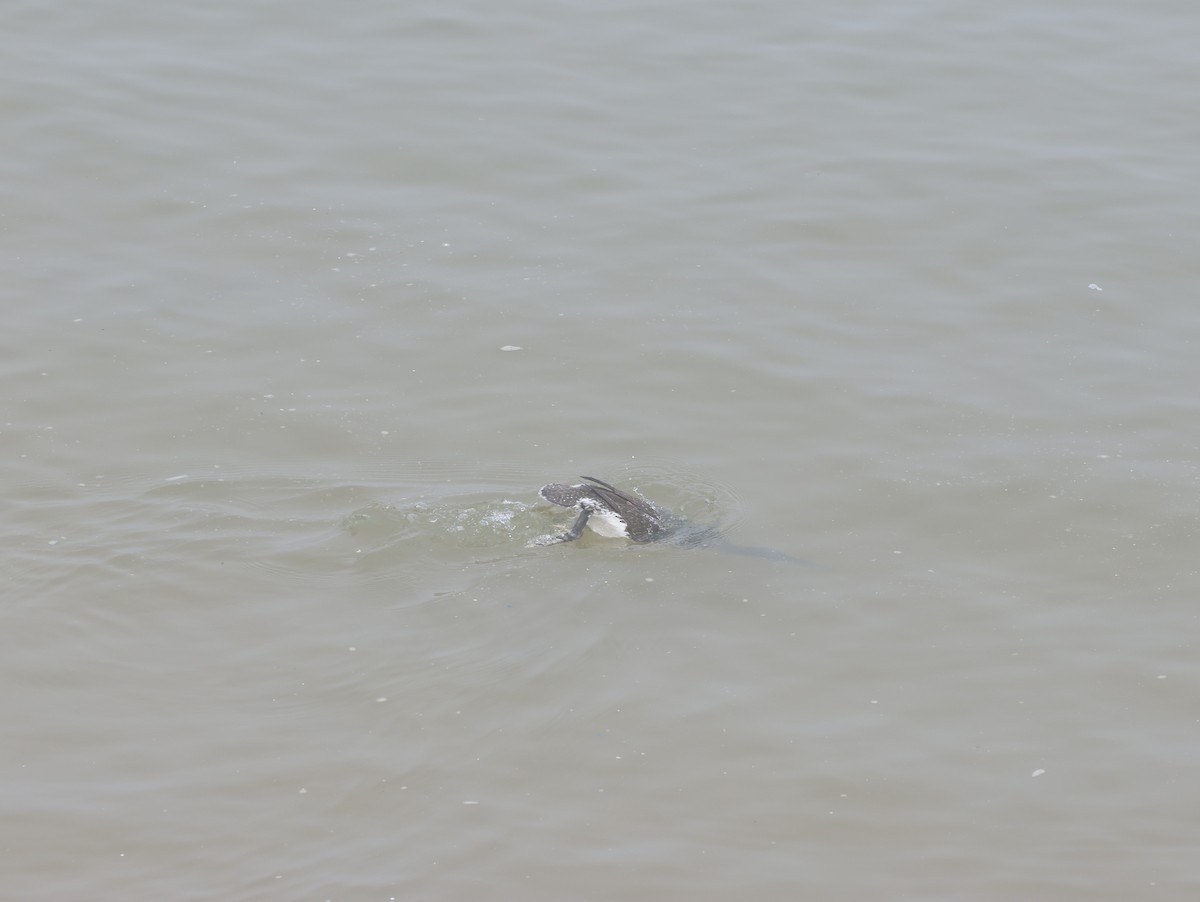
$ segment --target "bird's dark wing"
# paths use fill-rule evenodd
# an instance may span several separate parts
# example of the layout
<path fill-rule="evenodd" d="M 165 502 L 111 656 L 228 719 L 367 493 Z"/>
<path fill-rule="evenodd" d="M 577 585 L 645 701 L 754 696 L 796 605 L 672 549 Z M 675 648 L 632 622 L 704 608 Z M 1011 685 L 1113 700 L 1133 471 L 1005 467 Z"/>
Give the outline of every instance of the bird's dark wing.
<path fill-rule="evenodd" d="M 644 499 L 630 495 L 594 477 L 584 476 L 582 478 L 594 484 L 591 488 L 591 492 L 606 505 L 618 513 L 627 523 L 630 536 L 637 537 L 635 541 L 652 541 L 660 537 L 665 531 L 663 513 Z"/>
<path fill-rule="evenodd" d="M 539 491 L 539 495 L 548 502 L 566 507 L 575 507 L 582 498 L 593 495 L 594 491 L 591 486 L 558 484 L 549 484 L 542 487 Z"/>

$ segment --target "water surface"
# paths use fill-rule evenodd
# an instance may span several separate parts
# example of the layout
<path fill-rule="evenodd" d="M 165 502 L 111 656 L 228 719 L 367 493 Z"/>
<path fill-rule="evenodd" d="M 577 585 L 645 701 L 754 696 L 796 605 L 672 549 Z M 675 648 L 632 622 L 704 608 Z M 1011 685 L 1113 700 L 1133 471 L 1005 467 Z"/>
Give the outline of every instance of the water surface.
<path fill-rule="evenodd" d="M 1183 5 L 951 4 L 506 4 L 155 4 L 114 1 L 65 10 L 17 1 L 4 7 L 7 148 L 0 165 L 5 259 L 0 448 L 8 468 L 0 515 L 4 819 L 0 855 L 7 899 L 383 899 L 1194 899 L 1200 882 L 1195 846 L 1198 423 L 1196 32 Z M 723 524 L 731 540 L 809 559 L 816 567 L 598 539 L 534 550 L 524 543 L 562 520 L 535 491 L 586 472 Z"/>

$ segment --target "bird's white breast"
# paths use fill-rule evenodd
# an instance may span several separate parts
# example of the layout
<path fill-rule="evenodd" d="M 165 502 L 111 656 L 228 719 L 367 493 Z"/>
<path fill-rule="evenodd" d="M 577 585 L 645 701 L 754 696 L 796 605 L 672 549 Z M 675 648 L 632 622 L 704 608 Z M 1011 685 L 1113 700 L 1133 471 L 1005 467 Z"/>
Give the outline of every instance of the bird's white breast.
<path fill-rule="evenodd" d="M 624 519 L 608 508 L 601 506 L 592 508 L 592 512 L 587 522 L 587 526 L 598 535 L 609 538 L 628 537 L 627 525 Z"/>

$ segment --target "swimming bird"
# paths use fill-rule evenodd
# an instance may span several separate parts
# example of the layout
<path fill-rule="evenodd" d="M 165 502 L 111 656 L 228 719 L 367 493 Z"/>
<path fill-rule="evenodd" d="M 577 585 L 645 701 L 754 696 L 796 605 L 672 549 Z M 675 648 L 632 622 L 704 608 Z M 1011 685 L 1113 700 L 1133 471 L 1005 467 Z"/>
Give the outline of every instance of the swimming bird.
<path fill-rule="evenodd" d="M 599 535 L 611 538 L 624 537 L 639 543 L 657 541 L 668 532 L 670 525 L 668 515 L 647 501 L 630 495 L 595 477 L 582 476 L 586 484 L 569 485 L 556 483 L 547 484 L 540 489 L 539 494 L 545 501 L 578 510 L 579 514 L 573 525 L 565 532 L 555 536 L 542 536 L 533 544 L 546 545 L 578 539 L 585 527 L 589 527 Z"/>
<path fill-rule="evenodd" d="M 727 553 L 811 566 L 809 561 L 776 550 L 732 543 L 716 528 L 692 523 L 654 504 L 646 499 L 629 494 L 595 477 L 582 476 L 583 483 L 571 485 L 556 483 L 544 485 L 538 493 L 546 501 L 579 511 L 572 526 L 563 533 L 541 536 L 529 542 L 529 546 L 544 546 L 577 540 L 586 527 L 606 538 L 627 538 L 636 543 L 667 542 L 687 547 L 712 547 Z"/>

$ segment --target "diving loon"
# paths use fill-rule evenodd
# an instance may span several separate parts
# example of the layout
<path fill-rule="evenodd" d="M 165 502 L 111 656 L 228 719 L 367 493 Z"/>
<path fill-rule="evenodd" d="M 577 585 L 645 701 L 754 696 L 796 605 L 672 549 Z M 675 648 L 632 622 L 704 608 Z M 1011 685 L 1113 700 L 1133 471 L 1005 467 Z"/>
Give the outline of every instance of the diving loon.
<path fill-rule="evenodd" d="M 554 483 L 543 486 L 538 493 L 545 500 L 558 505 L 579 510 L 579 515 L 570 529 L 559 535 L 543 536 L 533 542 L 538 545 L 546 545 L 578 539 L 586 525 L 599 535 L 610 538 L 625 537 L 639 543 L 651 542 L 661 538 L 668 532 L 670 526 L 666 514 L 643 499 L 633 497 L 594 477 L 582 476 L 588 484 L 569 485 Z"/>
<path fill-rule="evenodd" d="M 579 538 L 586 526 L 602 537 L 613 538 L 625 537 L 636 543 L 647 543 L 667 540 L 688 547 L 712 547 L 729 553 L 809 566 L 812 562 L 775 550 L 731 543 L 715 528 L 690 523 L 642 498 L 630 495 L 595 477 L 583 476 L 584 483 L 572 485 L 553 483 L 544 486 L 538 491 L 541 498 L 554 504 L 578 510 L 578 516 L 570 528 L 560 534 L 540 536 L 527 544 L 531 547 L 569 542 Z"/>

